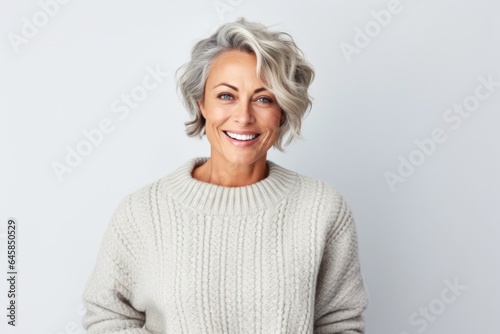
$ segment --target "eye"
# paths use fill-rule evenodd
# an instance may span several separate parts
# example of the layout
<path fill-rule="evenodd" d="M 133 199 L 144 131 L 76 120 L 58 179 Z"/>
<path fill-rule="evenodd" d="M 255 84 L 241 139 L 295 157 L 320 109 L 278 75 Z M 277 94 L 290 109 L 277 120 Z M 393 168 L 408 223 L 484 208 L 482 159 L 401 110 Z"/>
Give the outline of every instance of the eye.
<path fill-rule="evenodd" d="M 266 96 L 261 96 L 257 98 L 258 103 L 259 102 L 268 103 L 273 103 L 273 100 Z"/>
<path fill-rule="evenodd" d="M 231 95 L 227 93 L 222 93 L 217 96 L 219 99 L 226 100 L 231 100 L 233 98 L 232 95 Z"/>

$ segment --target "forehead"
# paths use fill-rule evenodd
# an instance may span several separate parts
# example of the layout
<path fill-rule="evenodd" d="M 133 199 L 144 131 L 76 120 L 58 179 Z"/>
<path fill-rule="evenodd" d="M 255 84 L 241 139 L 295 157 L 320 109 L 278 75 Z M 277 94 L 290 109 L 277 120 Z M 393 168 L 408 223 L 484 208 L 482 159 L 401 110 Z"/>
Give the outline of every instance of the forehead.
<path fill-rule="evenodd" d="M 247 52 L 236 50 L 228 50 L 230 51 L 225 51 L 218 55 L 214 60 L 212 66 L 238 65 L 245 66 L 252 66 L 256 67 L 256 63 L 257 63 L 255 54 Z"/>
<path fill-rule="evenodd" d="M 230 50 L 222 53 L 216 57 L 210 67 L 207 82 L 210 81 L 229 80 L 247 82 L 251 81 L 260 84 L 257 78 L 257 59 L 254 53 L 252 53 L 236 50 Z M 262 83 L 266 83 L 265 77 L 262 77 Z"/>

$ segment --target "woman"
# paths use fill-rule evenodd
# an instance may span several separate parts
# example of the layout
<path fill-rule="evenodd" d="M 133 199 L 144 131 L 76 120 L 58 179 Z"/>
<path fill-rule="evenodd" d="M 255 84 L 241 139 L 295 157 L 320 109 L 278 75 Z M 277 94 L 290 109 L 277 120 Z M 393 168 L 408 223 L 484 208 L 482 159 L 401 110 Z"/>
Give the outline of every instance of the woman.
<path fill-rule="evenodd" d="M 186 106 L 193 118 L 187 125 L 187 133 L 192 136 L 206 134 L 211 146 L 210 157 L 193 158 L 167 176 L 127 196 L 117 210 L 105 234 L 96 266 L 86 286 L 84 301 L 87 311 L 83 320 L 84 328 L 93 333 L 364 333 L 363 313 L 368 302 L 360 271 L 355 226 L 350 212 L 343 198 L 326 183 L 296 173 L 266 159 L 267 151 L 274 146 L 280 150 L 300 135 L 301 119 L 311 103 L 307 90 L 314 76 L 313 70 L 288 34 L 272 31 L 263 25 L 240 19 L 220 27 L 216 33 L 194 45 L 191 60 L 181 68 L 178 85 Z"/>

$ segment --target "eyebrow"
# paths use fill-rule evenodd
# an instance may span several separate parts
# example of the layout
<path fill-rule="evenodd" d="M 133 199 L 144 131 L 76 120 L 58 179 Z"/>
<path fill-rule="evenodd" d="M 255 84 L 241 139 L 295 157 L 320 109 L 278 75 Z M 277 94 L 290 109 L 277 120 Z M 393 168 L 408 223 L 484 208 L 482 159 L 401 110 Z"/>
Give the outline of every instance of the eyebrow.
<path fill-rule="evenodd" d="M 238 91 L 237 87 L 234 86 L 226 83 L 220 83 L 213 87 L 214 88 L 218 87 L 219 86 L 224 85 L 236 91 Z M 263 87 L 257 89 L 253 92 L 256 93 L 258 93 L 262 91 L 264 91 L 267 89 Z"/>

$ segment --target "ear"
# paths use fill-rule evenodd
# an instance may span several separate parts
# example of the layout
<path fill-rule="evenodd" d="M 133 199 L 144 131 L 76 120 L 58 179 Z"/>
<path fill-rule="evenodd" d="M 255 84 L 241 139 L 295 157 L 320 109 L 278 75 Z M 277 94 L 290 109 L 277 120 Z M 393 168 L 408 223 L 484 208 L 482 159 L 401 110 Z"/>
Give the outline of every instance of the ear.
<path fill-rule="evenodd" d="M 284 111 L 282 110 L 281 109 L 280 122 L 280 127 L 284 124 L 286 116 Z"/>
<path fill-rule="evenodd" d="M 206 120 L 206 112 L 204 104 L 204 98 L 201 98 L 201 99 L 197 101 L 199 109 L 200 109 L 202 115 Z"/>

